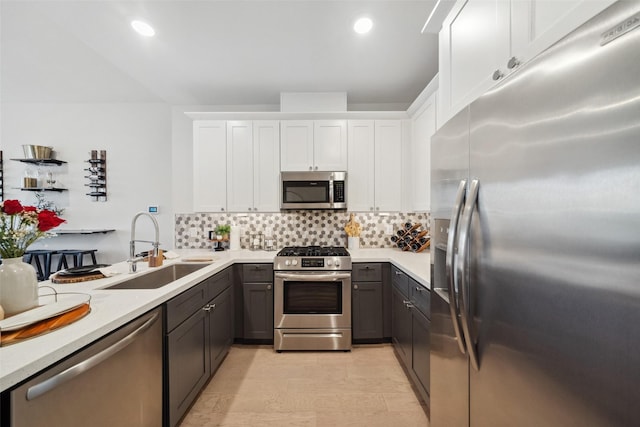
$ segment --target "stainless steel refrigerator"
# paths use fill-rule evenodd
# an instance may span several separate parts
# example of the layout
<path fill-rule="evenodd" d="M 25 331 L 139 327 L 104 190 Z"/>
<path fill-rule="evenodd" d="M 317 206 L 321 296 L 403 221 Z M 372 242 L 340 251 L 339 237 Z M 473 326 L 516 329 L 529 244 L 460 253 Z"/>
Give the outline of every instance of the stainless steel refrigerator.
<path fill-rule="evenodd" d="M 624 1 L 615 4 L 534 59 L 448 121 L 432 139 L 432 234 L 431 427 L 640 426 L 640 2 Z"/>

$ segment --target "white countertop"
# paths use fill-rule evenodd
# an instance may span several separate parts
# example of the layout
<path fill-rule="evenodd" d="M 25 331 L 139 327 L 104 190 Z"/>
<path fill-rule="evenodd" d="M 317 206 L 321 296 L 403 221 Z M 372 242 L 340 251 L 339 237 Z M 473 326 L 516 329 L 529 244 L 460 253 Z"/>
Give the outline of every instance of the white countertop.
<path fill-rule="evenodd" d="M 112 277 L 73 284 L 55 285 L 44 281 L 41 285 L 51 286 L 59 292 L 82 292 L 91 295 L 91 313 L 74 323 L 51 332 L 19 343 L 0 348 L 0 391 L 6 390 L 123 325 L 181 293 L 210 276 L 235 263 L 272 262 L 276 252 L 240 250 L 216 252 L 214 262 L 183 278 L 157 289 L 143 290 L 116 290 L 102 289 L 133 277 L 127 271 L 128 265 L 124 262 L 113 265 L 121 273 Z M 423 285 L 429 288 L 430 274 L 430 259 L 428 253 L 417 254 L 390 249 L 368 249 L 350 250 L 353 262 L 391 262 Z M 183 256 L 200 254 L 213 252 L 198 250 L 182 250 L 178 252 Z M 136 275 L 140 275 L 151 270 L 145 263 L 139 263 Z M 180 261 L 180 259 L 164 261 L 164 266 Z"/>

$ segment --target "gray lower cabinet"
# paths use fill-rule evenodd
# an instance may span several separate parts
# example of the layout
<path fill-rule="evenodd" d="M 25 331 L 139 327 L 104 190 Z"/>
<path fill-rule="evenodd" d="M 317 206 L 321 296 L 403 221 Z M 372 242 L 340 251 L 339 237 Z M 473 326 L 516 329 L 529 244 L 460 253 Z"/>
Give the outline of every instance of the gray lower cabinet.
<path fill-rule="evenodd" d="M 269 343 L 273 343 L 273 330 L 274 326 L 273 311 L 273 269 L 272 264 L 243 264 L 242 269 L 243 323 L 243 339 L 247 341 L 255 341 Z"/>
<path fill-rule="evenodd" d="M 392 279 L 393 283 L 392 300 L 392 339 L 396 352 L 404 365 L 410 377 L 424 401 L 429 405 L 430 355 L 430 294 L 429 290 L 398 269 L 392 266 Z"/>
<path fill-rule="evenodd" d="M 231 286 L 232 280 L 231 268 L 227 268 L 168 301 L 165 306 L 165 417 L 165 425 L 172 427 L 177 425 L 210 377 L 215 371 L 226 355 L 233 340 L 233 295 Z"/>
<path fill-rule="evenodd" d="M 379 263 L 355 263 L 352 268 L 352 333 L 353 341 L 362 343 L 373 342 L 382 342 L 384 336 L 383 273 L 383 264 Z"/>

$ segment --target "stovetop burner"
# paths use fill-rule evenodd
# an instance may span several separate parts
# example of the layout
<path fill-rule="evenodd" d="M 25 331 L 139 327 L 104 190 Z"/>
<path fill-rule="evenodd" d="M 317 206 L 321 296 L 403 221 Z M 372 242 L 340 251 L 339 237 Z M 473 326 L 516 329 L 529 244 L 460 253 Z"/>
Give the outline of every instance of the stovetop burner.
<path fill-rule="evenodd" d="M 274 259 L 274 270 L 279 271 L 341 271 L 350 271 L 352 267 L 351 257 L 348 251 L 343 247 L 302 246 L 286 247 L 279 251 Z"/>
<path fill-rule="evenodd" d="M 280 252 L 277 253 L 277 256 L 311 257 L 336 256 L 346 257 L 350 255 L 344 247 L 333 247 L 311 246 L 292 246 L 283 248 Z"/>

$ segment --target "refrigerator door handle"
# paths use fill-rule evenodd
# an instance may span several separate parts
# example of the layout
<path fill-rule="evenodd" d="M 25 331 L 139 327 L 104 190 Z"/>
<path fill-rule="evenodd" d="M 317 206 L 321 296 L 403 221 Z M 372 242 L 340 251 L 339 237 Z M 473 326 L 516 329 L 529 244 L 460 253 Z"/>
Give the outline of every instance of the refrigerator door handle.
<path fill-rule="evenodd" d="M 478 193 L 479 189 L 479 181 L 474 179 L 471 183 L 466 205 L 461 220 L 459 238 L 459 262 L 456 266 L 457 271 L 457 275 L 460 281 L 460 289 L 459 293 L 462 297 L 460 303 L 460 311 L 462 319 L 462 328 L 467 349 L 472 366 L 478 372 L 479 366 L 476 347 L 471 336 L 471 323 L 472 316 L 470 312 L 470 289 L 467 277 L 469 259 L 468 255 L 471 223 L 472 217 L 477 204 Z"/>
<path fill-rule="evenodd" d="M 457 343 L 462 354 L 466 354 L 465 344 L 461 328 L 459 314 L 460 313 L 458 301 L 458 276 L 455 268 L 455 256 L 454 252 L 458 229 L 459 220 L 464 207 L 467 180 L 460 180 L 450 221 L 448 237 L 445 266 L 447 285 L 449 296 L 449 307 Z"/>

